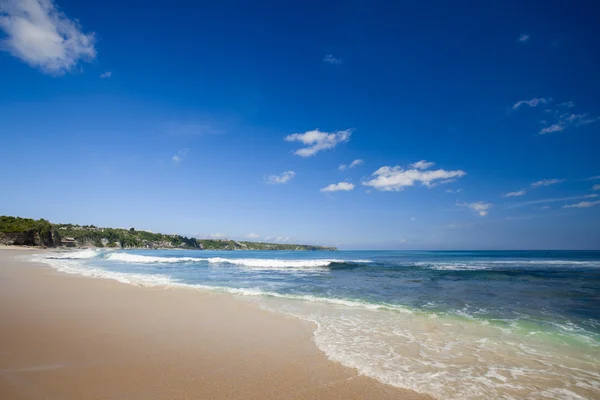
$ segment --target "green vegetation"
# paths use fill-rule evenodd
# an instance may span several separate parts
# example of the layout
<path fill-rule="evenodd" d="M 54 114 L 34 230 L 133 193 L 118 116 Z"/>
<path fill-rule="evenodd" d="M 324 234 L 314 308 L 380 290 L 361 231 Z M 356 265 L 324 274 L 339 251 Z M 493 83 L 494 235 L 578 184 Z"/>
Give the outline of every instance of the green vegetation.
<path fill-rule="evenodd" d="M 63 239 L 74 239 L 79 246 L 134 248 L 169 248 L 219 250 L 289 250 L 294 251 L 335 250 L 335 247 L 325 247 L 308 245 L 261 243 L 243 241 L 188 238 L 180 235 L 169 235 L 144 231 L 139 231 L 132 228 L 128 229 L 110 228 L 100 228 L 93 225 L 53 224 L 44 219 L 36 220 L 16 217 L 0 216 L 0 233 L 16 233 L 34 230 L 42 234 L 47 234 L 53 230 L 59 233 Z"/>
<path fill-rule="evenodd" d="M 6 216 L 0 216 L 0 243 L 25 245 L 32 246 L 55 246 L 60 245 L 60 236 L 54 229 L 53 225 L 48 221 L 43 219 L 37 220 Z"/>
<path fill-rule="evenodd" d="M 7 233 L 18 233 L 30 231 L 32 230 L 47 234 L 51 231 L 52 225 L 49 221 L 42 219 L 38 220 L 23 218 L 7 216 L 0 216 L 0 232 Z"/>
<path fill-rule="evenodd" d="M 133 228 L 129 229 L 101 228 L 85 225 L 84 226 L 69 224 L 55 224 L 54 226 L 63 238 L 72 238 L 76 240 L 79 245 L 89 245 L 97 247 L 147 248 L 154 248 L 158 247 L 171 248 L 177 248 L 200 249 L 201 247 L 195 238 L 189 238 L 178 235 L 167 235 L 143 231 L 138 231 Z"/>

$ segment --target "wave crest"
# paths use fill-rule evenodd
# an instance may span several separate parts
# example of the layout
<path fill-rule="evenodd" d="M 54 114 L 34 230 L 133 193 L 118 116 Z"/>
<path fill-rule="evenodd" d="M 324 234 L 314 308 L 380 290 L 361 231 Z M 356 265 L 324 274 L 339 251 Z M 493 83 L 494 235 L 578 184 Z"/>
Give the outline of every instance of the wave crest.
<path fill-rule="evenodd" d="M 113 253 L 105 255 L 105 259 L 115 261 L 119 261 L 129 263 L 138 263 L 147 264 L 160 263 L 164 264 L 179 263 L 191 263 L 206 262 L 212 264 L 228 264 L 259 269 L 294 269 L 327 268 L 331 266 L 349 265 L 357 263 L 367 263 L 371 260 L 350 260 L 328 259 L 298 260 L 270 259 L 238 258 L 233 258 L 213 257 L 207 258 L 185 257 L 164 257 L 150 256 L 122 253 Z"/>

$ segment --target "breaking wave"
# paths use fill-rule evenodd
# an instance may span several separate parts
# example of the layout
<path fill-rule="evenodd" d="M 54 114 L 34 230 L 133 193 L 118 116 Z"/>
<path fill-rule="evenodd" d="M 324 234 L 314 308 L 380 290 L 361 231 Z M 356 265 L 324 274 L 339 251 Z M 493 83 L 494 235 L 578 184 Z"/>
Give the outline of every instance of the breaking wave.
<path fill-rule="evenodd" d="M 185 257 L 165 257 L 147 256 L 124 253 L 109 253 L 104 258 L 108 260 L 130 263 L 152 264 L 157 263 L 165 264 L 178 263 L 193 263 L 206 262 L 212 264 L 228 264 L 255 268 L 276 269 L 301 268 L 326 268 L 332 266 L 337 267 L 359 263 L 367 263 L 371 260 L 352 260 L 324 259 L 302 260 L 266 259 L 242 258 L 231 258 L 213 257 L 207 258 Z"/>

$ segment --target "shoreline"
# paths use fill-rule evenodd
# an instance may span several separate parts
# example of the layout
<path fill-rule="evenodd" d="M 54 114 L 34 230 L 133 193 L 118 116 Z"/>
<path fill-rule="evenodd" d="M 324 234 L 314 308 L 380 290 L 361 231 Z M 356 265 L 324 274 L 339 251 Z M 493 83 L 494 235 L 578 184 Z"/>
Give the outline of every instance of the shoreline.
<path fill-rule="evenodd" d="M 17 249 L 2 247 L 0 251 L 0 316 L 4 326 L 0 333 L 0 398 L 7 399 L 59 398 L 64 399 L 98 398 L 160 399 L 171 398 L 255 399 L 432 399 L 426 395 L 390 386 L 329 360 L 313 341 L 314 325 L 296 318 L 261 309 L 230 294 L 207 292 L 186 288 L 148 287 L 125 285 L 115 281 L 61 273 L 45 265 L 27 261 L 17 257 L 52 249 Z"/>

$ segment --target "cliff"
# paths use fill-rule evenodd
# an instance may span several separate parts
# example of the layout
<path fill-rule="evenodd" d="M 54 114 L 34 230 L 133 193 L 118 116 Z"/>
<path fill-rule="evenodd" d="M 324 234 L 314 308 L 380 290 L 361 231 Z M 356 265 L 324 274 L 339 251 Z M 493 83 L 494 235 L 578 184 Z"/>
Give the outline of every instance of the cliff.
<path fill-rule="evenodd" d="M 56 247 L 61 246 L 61 237 L 53 225 L 44 219 L 36 220 L 2 216 L 0 219 L 0 244 L 9 245 L 43 246 L 46 247 Z"/>

